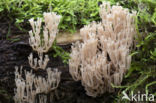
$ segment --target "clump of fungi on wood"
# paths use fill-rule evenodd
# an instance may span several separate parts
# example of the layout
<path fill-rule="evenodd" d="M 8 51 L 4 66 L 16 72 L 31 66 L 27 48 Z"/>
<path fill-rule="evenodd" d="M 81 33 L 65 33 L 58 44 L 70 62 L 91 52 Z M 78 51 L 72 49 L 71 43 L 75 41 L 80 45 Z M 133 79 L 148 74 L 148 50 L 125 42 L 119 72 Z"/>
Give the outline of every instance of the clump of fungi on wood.
<path fill-rule="evenodd" d="M 133 43 L 133 38 L 136 33 L 135 26 L 135 21 L 134 17 L 136 16 L 136 12 L 132 11 L 132 13 L 131 13 L 126 9 L 122 7 L 117 5 L 111 6 L 109 2 L 103 2 L 101 6 L 100 7 L 100 16 L 102 20 L 102 21 L 98 23 L 94 22 L 88 25 L 84 26 L 80 31 L 83 41 L 81 42 L 77 42 L 72 44 L 72 48 L 70 56 L 71 58 L 69 61 L 69 71 L 75 81 L 81 80 L 82 85 L 85 87 L 86 93 L 86 94 L 90 96 L 95 97 L 102 94 L 106 92 L 112 92 L 115 90 L 114 89 L 111 85 L 111 83 L 118 86 L 121 85 L 122 80 L 124 75 L 126 72 L 130 67 L 131 62 L 130 49 Z"/>
<path fill-rule="evenodd" d="M 34 49 L 33 50 L 37 52 L 39 57 L 39 61 L 37 58 L 33 58 L 33 53 L 30 54 L 28 58 L 31 69 L 32 68 L 35 70 L 42 69 L 47 71 L 47 76 L 46 78 L 39 76 L 34 76 L 36 75 L 32 73 L 32 71 L 29 72 L 25 70 L 25 80 L 22 76 L 23 67 L 21 66 L 20 68 L 16 66 L 15 69 L 16 69 L 15 74 L 15 80 L 16 86 L 14 99 L 16 103 L 47 103 L 47 96 L 45 95 L 39 95 L 39 99 L 38 102 L 35 101 L 37 101 L 36 98 L 37 95 L 42 93 L 46 94 L 57 88 L 58 86 L 59 85 L 61 72 L 60 73 L 57 69 L 53 69 L 49 67 L 48 68 L 46 67 L 48 63 L 49 59 L 48 55 L 45 55 L 44 57 L 44 53 L 48 52 L 48 51 L 51 47 L 55 39 L 56 35 L 58 31 L 58 25 L 60 21 L 60 16 L 53 12 L 51 13 L 44 13 L 44 21 L 45 25 L 43 28 L 43 33 L 41 33 L 42 27 L 42 19 L 40 18 L 37 19 L 37 21 L 34 21 L 34 19 L 30 19 L 29 21 L 32 27 L 32 30 L 28 32 L 30 36 L 29 41 L 30 46 Z"/>
<path fill-rule="evenodd" d="M 83 40 L 82 42 L 78 41 L 72 44 L 71 52 L 69 62 L 69 71 L 75 81 L 81 80 L 82 85 L 85 87 L 86 93 L 88 95 L 94 97 L 98 96 L 106 92 L 113 92 L 114 88 L 110 85 L 113 84 L 119 86 L 121 84 L 123 77 L 130 66 L 131 62 L 131 58 L 130 53 L 131 49 L 134 39 L 134 35 L 136 34 L 135 25 L 135 21 L 134 17 L 136 16 L 136 12 L 130 12 L 126 9 L 122 7 L 117 5 L 111 6 L 109 2 L 103 2 L 100 7 L 100 16 L 102 20 L 100 23 L 93 22 L 90 24 L 85 26 L 80 30 L 80 34 Z M 38 53 L 39 59 L 33 57 L 33 53 L 30 54 L 28 58 L 30 66 L 35 70 L 42 69 L 47 71 L 47 78 L 40 77 L 35 76 L 32 72 L 25 71 L 25 80 L 22 76 L 22 65 L 20 69 L 16 66 L 15 77 L 15 82 L 17 87 L 15 90 L 15 103 L 35 103 L 36 95 L 42 93 L 47 93 L 51 91 L 56 89 L 59 85 L 61 72 L 60 73 L 57 69 L 53 70 L 49 67 L 46 67 L 48 63 L 49 59 L 48 55 L 43 55 L 48 51 L 52 45 L 58 31 L 58 25 L 60 21 L 60 16 L 59 16 L 52 12 L 53 13 L 44 13 L 44 19 L 45 25 L 43 28 L 43 32 L 41 36 L 42 24 L 42 19 L 38 18 L 35 22 L 33 18 L 29 20 L 33 30 L 29 31 L 30 36 L 29 41 L 30 46 Z M 39 101 L 36 103 L 46 103 L 48 98 L 44 95 L 39 95 Z"/>

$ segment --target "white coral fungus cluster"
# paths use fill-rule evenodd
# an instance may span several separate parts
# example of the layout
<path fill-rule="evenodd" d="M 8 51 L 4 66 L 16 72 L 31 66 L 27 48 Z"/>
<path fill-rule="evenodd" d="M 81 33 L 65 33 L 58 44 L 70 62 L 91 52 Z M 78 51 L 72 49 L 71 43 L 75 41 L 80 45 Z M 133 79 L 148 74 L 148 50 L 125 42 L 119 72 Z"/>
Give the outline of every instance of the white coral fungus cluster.
<path fill-rule="evenodd" d="M 57 72 L 59 71 L 56 69 L 52 71 L 51 68 L 48 68 L 47 70 L 47 74 L 48 74 L 46 79 L 42 77 L 37 77 L 31 72 L 33 71 L 29 72 L 25 71 L 25 78 L 26 79 L 22 78 L 22 66 L 20 69 L 20 73 L 19 71 L 18 73 L 19 69 L 18 67 L 14 67 L 16 68 L 15 75 L 15 79 L 16 87 L 14 99 L 16 103 L 36 103 L 36 96 L 41 93 L 42 93 L 46 94 L 53 90 L 54 90 L 58 87 L 60 80 L 60 76 L 61 72 Z M 38 99 L 40 100 L 38 101 L 44 101 L 42 100 L 39 99 L 46 99 L 47 98 L 44 94 L 43 97 Z M 47 101 L 43 102 L 38 102 L 41 103 L 47 103 Z"/>
<path fill-rule="evenodd" d="M 56 35 L 58 31 L 58 25 L 60 21 L 60 16 L 55 14 L 56 13 L 51 12 L 53 13 L 46 13 L 42 14 L 44 15 L 44 20 L 45 26 L 43 28 L 43 32 L 41 32 L 42 30 L 42 19 L 40 18 L 37 19 L 37 21 L 34 21 L 34 19 L 30 19 L 29 21 L 32 27 L 32 29 L 33 30 L 29 31 L 30 38 L 29 39 L 29 43 L 31 47 L 32 47 L 34 51 L 37 51 L 40 55 L 40 53 L 44 53 L 48 51 L 52 46 L 53 42 L 55 39 Z"/>
<path fill-rule="evenodd" d="M 38 58 L 33 58 L 33 56 L 32 52 L 28 58 L 30 66 L 35 70 L 41 69 L 45 69 L 47 64 L 49 60 L 48 54 L 47 56 L 46 54 L 44 60 L 43 57 L 43 53 L 49 52 L 47 51 L 51 48 L 54 41 L 57 33 L 58 33 L 58 25 L 60 21 L 60 16 L 53 12 L 51 13 L 46 13 L 42 14 L 44 15 L 44 21 L 45 25 L 43 27 L 43 32 L 41 32 L 42 30 L 42 19 L 40 18 L 37 19 L 37 21 L 34 21 L 34 19 L 30 19 L 29 21 L 32 27 L 32 29 L 33 30 L 29 31 L 29 37 L 30 35 L 29 42 L 30 46 L 32 47 L 34 51 L 37 51 L 39 56 L 39 60 L 36 59 Z"/>
<path fill-rule="evenodd" d="M 116 85 L 120 85 L 122 81 L 124 73 L 129 69 L 131 63 L 130 48 L 133 42 L 133 38 L 135 33 L 136 33 L 135 28 L 134 16 L 137 14 L 135 12 L 129 13 L 128 9 L 125 9 L 120 6 L 110 6 L 110 3 L 106 2 L 104 2 L 100 7 L 100 16 L 102 20 L 102 22 L 98 23 L 94 22 L 89 25 L 86 26 L 80 30 L 80 34 L 82 35 L 83 41 L 82 43 L 78 42 L 74 43 L 72 46 L 71 58 L 69 61 L 69 71 L 75 81 L 81 80 L 82 85 L 84 86 L 86 91 L 87 95 L 95 97 L 106 92 L 113 92 L 114 90 L 111 85 L 111 83 L 115 84 Z"/>
<path fill-rule="evenodd" d="M 28 58 L 31 69 L 32 68 L 35 70 L 42 69 L 47 71 L 47 75 L 46 79 L 40 76 L 34 76 L 36 75 L 31 72 L 33 71 L 29 72 L 25 71 L 25 78 L 26 79 L 22 78 L 22 66 L 20 70 L 16 66 L 15 77 L 16 88 L 15 91 L 15 98 L 14 96 L 15 103 L 42 103 L 47 103 L 47 97 L 46 95 L 39 95 L 40 94 L 44 93 L 45 94 L 46 94 L 57 88 L 58 86 L 59 85 L 61 72 L 60 73 L 57 69 L 53 70 L 50 67 L 46 68 L 46 67 L 48 63 L 49 59 L 48 55 L 43 56 L 45 55 L 42 53 L 46 53 L 51 47 L 58 31 L 58 25 L 60 21 L 60 16 L 59 16 L 54 13 L 44 13 L 44 20 L 45 24 L 43 32 L 43 34 L 41 33 L 42 27 L 41 25 L 42 21 L 39 17 L 37 20 L 38 21 L 35 21 L 32 19 L 29 20 L 32 27 L 32 31 L 29 32 L 30 37 L 29 39 L 29 43 L 30 45 L 33 49 L 35 51 L 38 53 L 39 59 L 35 58 L 33 58 L 33 54 L 31 53 Z M 39 98 L 38 102 L 36 100 L 37 94 L 39 97 Z"/>

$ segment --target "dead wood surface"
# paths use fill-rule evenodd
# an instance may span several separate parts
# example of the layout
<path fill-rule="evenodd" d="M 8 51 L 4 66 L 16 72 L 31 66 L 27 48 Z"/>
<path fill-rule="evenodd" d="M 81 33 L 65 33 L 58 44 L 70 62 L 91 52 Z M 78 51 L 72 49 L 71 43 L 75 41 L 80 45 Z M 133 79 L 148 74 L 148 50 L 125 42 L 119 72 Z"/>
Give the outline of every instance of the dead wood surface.
<path fill-rule="evenodd" d="M 30 71 L 31 69 L 29 66 L 27 57 L 32 51 L 32 50 L 28 43 L 28 35 L 18 35 L 11 38 L 20 38 L 20 41 L 14 42 L 10 40 L 0 40 L 0 103 L 14 103 L 12 97 L 13 99 L 14 93 L 14 88 L 16 88 L 15 84 L 14 77 L 15 66 L 23 66 L 24 69 Z M 80 81 L 77 82 L 72 79 L 69 73 L 68 69 L 68 65 L 63 64 L 61 59 L 59 57 L 55 58 L 51 55 L 55 54 L 53 50 L 50 50 L 50 52 L 48 52 L 50 59 L 49 64 L 48 62 L 48 67 L 57 68 L 62 72 L 61 77 L 61 81 L 56 94 L 54 97 L 54 102 L 52 103 L 110 103 L 111 99 L 107 97 L 109 96 L 108 94 L 104 94 L 103 96 L 95 98 L 90 97 L 85 94 L 85 91 Z M 70 39 L 64 40 L 66 39 L 62 40 L 63 42 L 57 43 L 65 50 L 70 52 L 71 42 L 81 39 L 79 37 L 75 37 L 78 39 L 70 40 L 71 41 L 65 43 L 64 41 L 68 41 Z M 45 76 L 46 74 L 41 70 L 34 72 L 36 75 Z M 65 37 L 64 35 L 64 37 L 62 36 L 64 39 Z M 61 42 L 61 39 L 59 39 L 60 40 Z"/>

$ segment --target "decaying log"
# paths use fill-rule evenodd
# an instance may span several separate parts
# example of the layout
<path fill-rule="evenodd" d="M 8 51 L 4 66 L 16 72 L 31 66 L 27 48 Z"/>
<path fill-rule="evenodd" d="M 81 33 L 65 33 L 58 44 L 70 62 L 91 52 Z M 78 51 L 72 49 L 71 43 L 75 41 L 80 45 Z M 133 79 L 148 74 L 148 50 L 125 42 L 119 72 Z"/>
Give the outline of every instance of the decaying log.
<path fill-rule="evenodd" d="M 23 66 L 24 69 L 30 71 L 31 69 L 28 63 L 28 58 L 27 60 L 28 55 L 32 52 L 32 50 L 28 43 L 28 36 L 20 36 L 18 37 L 22 39 L 21 40 L 16 42 L 5 40 L 0 40 L 0 103 L 13 103 L 14 89 L 15 88 L 16 88 L 15 84 L 14 77 L 15 66 Z M 106 97 L 108 96 L 108 94 L 103 96 L 99 98 L 94 98 L 90 97 L 85 94 L 85 91 L 80 82 L 75 82 L 71 77 L 68 70 L 68 65 L 63 64 L 61 58 L 57 57 L 55 59 L 52 55 L 54 54 L 54 52 L 52 49 L 48 54 L 50 58 L 50 60 L 47 67 L 58 68 L 58 70 L 62 72 L 61 77 L 61 81 L 57 90 L 54 97 L 54 102 L 52 103 L 109 103 L 106 101 L 110 101 L 110 98 Z M 60 39 L 59 40 L 61 41 L 60 44 L 63 49 L 67 51 L 70 51 L 71 41 L 72 42 L 78 39 L 75 39 L 70 41 L 70 42 L 66 42 L 66 43 Z M 34 72 L 36 75 L 40 75 L 45 76 L 43 70 L 38 70 L 40 71 Z M 1 92 L 2 89 L 6 91 L 7 92 L 7 96 L 6 94 Z M 65 43 L 67 45 L 61 45 Z M 81 40 L 81 38 L 77 38 L 80 40 Z"/>

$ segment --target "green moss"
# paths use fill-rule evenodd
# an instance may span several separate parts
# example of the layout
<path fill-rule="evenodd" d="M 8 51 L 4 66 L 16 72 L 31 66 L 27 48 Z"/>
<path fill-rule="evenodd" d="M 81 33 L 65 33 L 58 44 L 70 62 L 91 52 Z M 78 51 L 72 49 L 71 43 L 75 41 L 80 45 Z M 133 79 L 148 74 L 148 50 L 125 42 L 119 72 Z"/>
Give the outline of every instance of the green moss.
<path fill-rule="evenodd" d="M 4 17 L 2 18 L 9 18 L 9 20 L 14 21 L 16 26 L 22 30 L 26 28 L 23 28 L 27 25 L 29 25 L 28 20 L 29 19 L 33 17 L 33 18 L 42 17 L 43 12 L 52 11 L 62 16 L 61 23 L 60 21 L 59 29 L 60 29 L 64 31 L 68 31 L 73 32 L 77 29 L 89 23 L 90 22 L 95 20 L 96 21 L 100 19 L 98 12 L 99 8 L 98 5 L 98 1 L 100 0 L 0 0 L 0 15 Z"/>
<path fill-rule="evenodd" d="M 139 13 L 137 13 L 136 24 L 137 33 L 136 40 L 137 44 L 136 47 L 138 48 L 134 48 L 131 55 L 132 55 L 133 59 L 132 62 L 131 67 L 128 72 L 123 81 L 122 86 L 114 86 L 115 88 L 119 88 L 119 91 L 115 101 L 118 102 L 125 103 L 129 103 L 126 101 L 122 101 L 121 98 L 123 95 L 122 96 L 122 91 L 126 91 L 129 92 L 133 91 L 135 92 L 140 91 L 144 93 L 148 93 L 156 95 L 155 89 L 156 85 L 156 21 L 155 23 L 156 19 L 156 1 L 154 0 L 129 0 L 130 3 L 126 4 L 127 3 L 122 2 L 122 5 L 131 9 L 131 10 L 135 10 Z M 128 5 L 130 4 L 135 4 L 133 5 Z"/>

